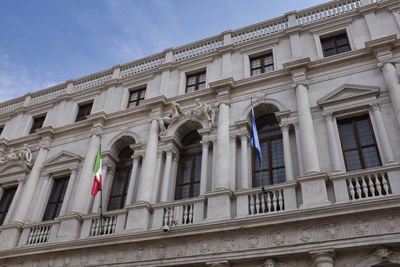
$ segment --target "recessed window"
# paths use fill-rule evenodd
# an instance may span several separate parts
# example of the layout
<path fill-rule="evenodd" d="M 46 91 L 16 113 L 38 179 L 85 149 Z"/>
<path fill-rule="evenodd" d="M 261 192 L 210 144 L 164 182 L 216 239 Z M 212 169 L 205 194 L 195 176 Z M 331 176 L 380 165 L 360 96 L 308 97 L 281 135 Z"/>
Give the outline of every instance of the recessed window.
<path fill-rule="evenodd" d="M 256 57 L 250 59 L 250 63 L 251 73 L 252 76 L 257 75 L 263 73 L 269 72 L 274 70 L 274 67 L 273 58 L 272 54 L 266 54 L 268 55 L 264 55 Z"/>
<path fill-rule="evenodd" d="M 362 116 L 338 121 L 338 125 L 345 162 L 347 171 L 351 171 L 355 170 L 381 166 L 381 161 L 371 123 L 368 115 Z"/>
<path fill-rule="evenodd" d="M 200 72 L 195 74 L 187 75 L 186 80 L 186 92 L 188 93 L 203 89 L 205 88 L 206 80 L 206 72 L 204 71 L 205 72 Z"/>
<path fill-rule="evenodd" d="M 42 128 L 45 118 L 45 116 L 42 116 L 38 117 L 34 118 L 34 119 L 30 132 L 30 134 L 35 133 L 36 133 L 37 129 L 38 129 Z"/>
<path fill-rule="evenodd" d="M 119 161 L 117 164 L 115 171 L 115 175 L 113 181 L 111 192 L 109 199 L 108 206 L 108 210 L 122 209 L 124 207 L 126 200 L 130 178 L 132 167 L 133 162 L 132 157 L 133 152 L 128 145 L 119 153 Z"/>
<path fill-rule="evenodd" d="M 76 118 L 76 122 L 84 120 L 86 120 L 88 115 L 90 115 L 93 103 L 89 103 L 87 104 L 79 105 L 78 113 L 77 114 Z"/>
<path fill-rule="evenodd" d="M 200 142 L 201 138 L 197 131 L 192 131 L 182 138 L 182 143 L 183 147 L 180 153 L 177 179 L 175 193 L 175 200 L 190 198 L 198 196 L 200 193 L 200 180 L 201 172 L 202 152 L 202 148 Z"/>
<path fill-rule="evenodd" d="M 345 33 L 334 36 L 323 38 L 321 38 L 321 43 L 324 55 L 326 57 L 346 52 L 351 50 L 351 49 L 348 38 L 346 33 Z"/>
<path fill-rule="evenodd" d="M 129 100 L 128 104 L 128 108 L 134 107 L 137 106 L 142 105 L 145 98 L 146 88 L 142 88 L 144 89 L 135 90 L 130 92 Z"/>
<path fill-rule="evenodd" d="M 58 178 L 54 180 L 54 185 L 53 183 L 52 191 L 49 198 L 45 213 L 43 217 L 43 221 L 50 220 L 52 220 L 59 216 L 59 215 L 64 198 L 65 193 L 68 185 L 69 179 L 69 177 L 64 177 L 62 178 Z"/>
<path fill-rule="evenodd" d="M 0 135 L 1 135 L 4 129 L 4 125 L 2 126 L 0 126 Z"/>
<path fill-rule="evenodd" d="M 253 149 L 253 187 L 267 186 L 269 185 L 282 183 L 286 181 L 284 156 L 282 134 L 279 124 L 274 114 L 266 114 L 256 120 L 256 124 L 261 148 L 261 166 L 259 163 L 257 150 Z"/>
<path fill-rule="evenodd" d="M 0 202 L 0 225 L 2 225 L 4 221 L 10 206 L 13 200 L 17 187 L 13 187 L 9 188 L 5 188 L 2 195 Z"/>

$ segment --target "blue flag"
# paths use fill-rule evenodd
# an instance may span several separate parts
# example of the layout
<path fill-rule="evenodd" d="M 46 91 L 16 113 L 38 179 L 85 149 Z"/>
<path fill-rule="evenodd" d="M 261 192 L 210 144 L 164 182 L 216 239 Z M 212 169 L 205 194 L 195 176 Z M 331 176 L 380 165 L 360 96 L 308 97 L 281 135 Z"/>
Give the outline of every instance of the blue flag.
<path fill-rule="evenodd" d="M 252 137 L 251 144 L 252 142 L 252 147 L 257 150 L 258 154 L 259 167 L 260 165 L 261 167 L 261 149 L 258 134 L 256 125 L 254 115 L 253 109 L 251 112 L 252 128 Z"/>

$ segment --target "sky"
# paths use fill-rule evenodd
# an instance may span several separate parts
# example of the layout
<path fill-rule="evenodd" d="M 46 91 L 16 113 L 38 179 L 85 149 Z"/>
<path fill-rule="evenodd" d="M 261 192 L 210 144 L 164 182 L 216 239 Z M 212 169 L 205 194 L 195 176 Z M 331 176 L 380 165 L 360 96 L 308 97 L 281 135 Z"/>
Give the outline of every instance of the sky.
<path fill-rule="evenodd" d="M 280 16 L 294 10 L 300 10 L 326 2 L 327 0 L 164 0 L 39 0 L 32 1 L 20 0 L 0 0 L 0 102 L 17 97 L 93 73 L 110 68 L 115 65 L 125 63 L 161 52 L 169 47 L 176 47 L 219 34 L 227 30 L 233 30 Z"/>

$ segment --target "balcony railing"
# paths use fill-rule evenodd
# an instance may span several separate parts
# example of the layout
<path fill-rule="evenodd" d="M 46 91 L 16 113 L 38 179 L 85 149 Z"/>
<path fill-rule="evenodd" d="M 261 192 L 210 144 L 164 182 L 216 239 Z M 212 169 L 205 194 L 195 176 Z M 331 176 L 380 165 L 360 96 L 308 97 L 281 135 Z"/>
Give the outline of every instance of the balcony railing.
<path fill-rule="evenodd" d="M 394 166 L 380 167 L 360 170 L 352 172 L 331 176 L 330 178 L 333 182 L 336 200 L 336 202 L 345 202 L 362 200 L 367 199 L 379 198 L 398 194 L 399 181 L 400 168 L 399 164 Z"/>
<path fill-rule="evenodd" d="M 60 221 L 55 220 L 53 221 L 48 221 L 32 224 L 28 224 L 23 226 L 23 228 L 20 240 L 18 246 L 32 245 L 36 245 L 41 244 L 52 242 L 56 240 L 57 233 L 60 225 Z"/>
<path fill-rule="evenodd" d="M 86 216 L 84 216 L 83 221 L 84 219 L 80 237 L 81 239 L 91 237 L 107 235 L 111 235 L 122 231 L 125 229 L 126 213 L 126 209 L 111 211 L 105 212 L 101 219 L 99 214 L 93 214 Z"/>

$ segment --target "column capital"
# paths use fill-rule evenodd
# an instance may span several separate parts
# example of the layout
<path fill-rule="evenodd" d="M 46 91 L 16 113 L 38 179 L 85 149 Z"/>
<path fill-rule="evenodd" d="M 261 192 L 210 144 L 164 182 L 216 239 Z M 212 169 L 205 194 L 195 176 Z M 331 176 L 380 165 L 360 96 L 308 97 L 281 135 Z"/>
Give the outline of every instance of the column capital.
<path fill-rule="evenodd" d="M 333 264 L 334 263 L 335 251 L 334 249 L 326 249 L 322 250 L 318 250 L 312 251 L 309 252 L 318 267 L 319 262 L 320 263 L 329 263 Z"/>
<path fill-rule="evenodd" d="M 210 140 L 206 139 L 202 140 L 199 142 L 201 143 L 203 148 L 205 147 L 209 147 Z"/>
<path fill-rule="evenodd" d="M 323 115 L 324 120 L 327 121 L 332 121 L 333 119 L 333 114 L 330 112 L 324 112 Z"/>
<path fill-rule="evenodd" d="M 289 130 L 290 125 L 289 122 L 286 121 L 282 121 L 279 125 L 282 132 L 288 132 Z"/>
<path fill-rule="evenodd" d="M 101 135 L 103 132 L 103 128 L 100 126 L 96 126 L 92 128 L 90 132 L 92 137 L 93 135 L 97 136 L 101 136 Z"/>
<path fill-rule="evenodd" d="M 71 173 L 71 174 L 75 172 L 76 173 L 78 169 L 77 165 L 76 167 L 73 167 L 69 168 L 69 169 Z M 104 164 L 103 163 L 103 165 L 104 165 Z"/>
<path fill-rule="evenodd" d="M 243 140 L 247 140 L 247 142 L 250 138 L 248 131 L 241 131 L 239 135 L 240 137 L 241 142 Z"/>
<path fill-rule="evenodd" d="M 19 177 L 17 180 L 19 185 L 21 185 L 25 183 L 26 179 L 25 177 Z"/>
<path fill-rule="evenodd" d="M 50 146 L 50 140 L 46 138 L 45 138 L 39 141 L 39 148 L 42 149 L 49 150 Z"/>
<path fill-rule="evenodd" d="M 380 111 L 380 104 L 376 102 L 372 102 L 374 103 L 370 103 L 369 106 L 370 110 L 373 111 Z"/>

